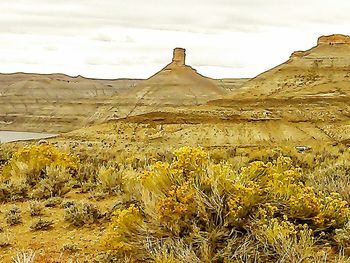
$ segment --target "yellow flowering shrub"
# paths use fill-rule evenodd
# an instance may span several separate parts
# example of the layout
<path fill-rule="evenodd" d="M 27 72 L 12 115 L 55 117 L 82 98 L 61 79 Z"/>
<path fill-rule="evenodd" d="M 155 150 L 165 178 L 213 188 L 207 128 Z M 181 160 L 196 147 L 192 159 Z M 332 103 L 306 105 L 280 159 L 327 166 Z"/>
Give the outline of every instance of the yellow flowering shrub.
<path fill-rule="evenodd" d="M 195 193 L 195 189 L 187 182 L 180 186 L 172 186 L 165 197 L 159 199 L 157 206 L 157 212 L 159 217 L 159 221 L 162 223 L 174 232 L 178 234 L 182 232 L 191 225 L 191 222 L 196 214 Z"/>
<path fill-rule="evenodd" d="M 5 201 L 10 200 L 30 197 L 39 199 L 57 196 L 61 196 L 70 191 L 70 181 L 74 175 L 76 175 L 78 167 L 78 163 L 77 159 L 53 146 L 48 144 L 39 144 L 25 147 L 17 151 L 3 168 L 0 180 L 2 183 L 0 187 L 0 199 Z"/>
<path fill-rule="evenodd" d="M 186 147 L 182 147 L 174 152 L 175 158 L 174 162 L 172 163 L 172 167 L 174 170 L 178 170 L 182 172 L 184 176 L 189 177 L 193 177 L 203 172 L 203 168 L 208 164 L 208 154 L 201 149 L 200 148 Z"/>
<path fill-rule="evenodd" d="M 143 239 L 142 237 L 144 225 L 144 220 L 139 210 L 135 206 L 131 205 L 129 208 L 125 209 L 118 210 L 114 213 L 112 221 L 106 234 L 101 241 L 101 244 L 104 250 L 105 249 L 113 251 L 119 255 L 124 255 L 128 253 L 138 253 L 142 248 L 141 244 Z"/>
<path fill-rule="evenodd" d="M 37 182 L 45 171 L 46 167 L 50 166 L 63 168 L 68 171 L 72 174 L 77 171 L 77 160 L 73 157 L 68 154 L 49 144 L 42 144 L 38 145 L 34 145 L 25 147 L 21 149 L 15 153 L 7 164 L 3 167 L 2 174 L 3 179 L 9 179 L 12 177 L 21 177 L 21 166 L 25 165 L 26 169 L 26 179 L 29 184 L 33 184 Z"/>
<path fill-rule="evenodd" d="M 226 216 L 227 217 L 226 222 L 235 226 L 239 226 L 247 220 L 249 220 L 248 216 L 251 215 L 253 209 L 257 207 L 258 204 L 262 201 L 261 190 L 257 184 L 253 182 L 249 182 L 245 185 L 238 183 L 234 183 L 232 189 L 230 193 L 230 197 L 227 202 L 228 208 L 228 212 Z"/>
<path fill-rule="evenodd" d="M 321 202 L 320 208 L 320 212 L 314 219 L 315 224 L 320 228 L 328 228 L 330 227 L 339 228 L 345 225 L 349 218 L 350 214 L 349 208 L 347 202 L 341 199 L 340 195 L 336 193 L 333 193 L 329 196 L 324 196 Z"/>
<path fill-rule="evenodd" d="M 288 213 L 290 217 L 304 219 L 306 220 L 316 216 L 320 213 L 320 204 L 321 200 L 316 195 L 313 189 L 309 187 L 304 187 L 302 184 L 301 187 L 297 188 L 294 195 L 290 196 L 290 197 L 288 201 Z"/>
<path fill-rule="evenodd" d="M 201 148 L 184 147 L 175 151 L 173 162 L 159 162 L 151 166 L 135 178 L 126 179 L 124 184 L 133 190 L 125 193 L 129 200 L 138 204 L 138 208 L 132 207 L 118 210 L 106 235 L 108 241 L 105 246 L 130 258 L 153 262 L 162 258 L 171 262 L 184 262 L 194 260 L 210 262 L 228 262 L 234 258 L 232 246 L 243 246 L 245 233 L 252 233 L 254 239 L 248 242 L 255 242 L 260 251 L 267 248 L 272 251 L 273 255 L 280 257 L 287 253 L 290 261 L 294 255 L 301 262 L 306 258 L 313 257 L 315 235 L 321 231 L 326 230 L 330 233 L 336 228 L 340 228 L 345 225 L 349 216 L 349 204 L 334 193 L 330 195 L 315 191 L 313 187 L 307 187 L 299 170 L 293 166 L 290 158 L 280 157 L 271 162 L 256 161 L 236 172 L 228 163 L 212 164 L 207 154 Z M 168 248 L 164 254 L 155 253 L 166 244 L 174 244 L 178 241 L 192 253 L 185 255 L 176 255 L 176 247 Z"/>

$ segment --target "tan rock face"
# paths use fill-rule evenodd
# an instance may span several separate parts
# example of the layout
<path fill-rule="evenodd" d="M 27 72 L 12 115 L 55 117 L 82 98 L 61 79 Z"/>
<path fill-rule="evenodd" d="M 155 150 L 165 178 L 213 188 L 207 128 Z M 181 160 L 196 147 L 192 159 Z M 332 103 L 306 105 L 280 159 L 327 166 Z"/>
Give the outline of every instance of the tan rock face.
<path fill-rule="evenodd" d="M 173 57 L 172 62 L 179 66 L 184 66 L 185 64 L 185 59 L 186 53 L 185 55 L 186 50 L 182 48 L 175 48 L 173 52 Z"/>
<path fill-rule="evenodd" d="M 294 51 L 290 57 L 292 59 L 302 58 L 303 57 L 307 55 L 308 53 L 305 51 L 295 51 L 295 53 Z"/>
<path fill-rule="evenodd" d="M 225 90 L 220 86 L 218 86 L 214 80 L 201 75 L 193 68 L 185 64 L 185 49 L 181 48 L 174 48 L 172 62 L 147 80 L 140 81 L 135 88 L 126 95 L 130 98 L 136 98 L 138 101 L 148 105 L 160 105 L 164 104 L 169 105 L 194 105 L 201 104 L 211 99 L 220 97 L 221 95 L 225 94 Z"/>
<path fill-rule="evenodd" d="M 147 80 L 134 80 L 128 79 L 106 80 L 88 79 L 80 77 L 71 77 L 60 74 L 51 74 L 47 75 L 18 73 L 14 74 L 0 74 L 0 130 L 34 131 L 41 132 L 46 131 L 55 133 L 73 130 L 94 123 L 98 123 L 110 118 L 118 118 L 141 113 L 155 111 L 167 105 L 172 108 L 181 105 L 201 104 L 211 99 L 218 98 L 229 90 L 234 89 L 246 82 L 246 79 L 236 79 L 214 80 L 198 74 L 196 70 L 185 64 L 185 48 L 174 48 L 172 62 Z"/>
<path fill-rule="evenodd" d="M 350 44 L 350 36 L 339 34 L 332 34 L 334 35 L 325 36 L 321 36 L 318 40 L 318 45 L 326 44 L 330 45 L 339 44 Z"/>
<path fill-rule="evenodd" d="M 316 46 L 306 51 L 298 51 L 293 53 L 288 61 L 261 74 L 247 82 L 238 90 L 228 97 L 232 98 L 244 98 L 253 97 L 261 99 L 266 98 L 330 98 L 334 99 L 350 97 L 350 74 L 349 70 L 350 64 L 350 36 L 342 35 L 331 35 L 329 36 L 323 36 L 319 38 Z"/>

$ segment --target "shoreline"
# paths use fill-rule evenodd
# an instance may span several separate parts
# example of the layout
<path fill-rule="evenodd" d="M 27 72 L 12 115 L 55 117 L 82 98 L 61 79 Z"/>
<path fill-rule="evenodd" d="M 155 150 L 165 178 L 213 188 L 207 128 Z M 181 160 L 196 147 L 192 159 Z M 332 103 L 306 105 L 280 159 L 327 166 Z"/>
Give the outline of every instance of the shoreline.
<path fill-rule="evenodd" d="M 46 139 L 55 137 L 59 135 L 60 134 L 42 133 L 35 132 L 17 131 L 12 131 L 0 130 L 0 144 L 5 143 L 20 141 L 36 140 L 41 139 Z"/>

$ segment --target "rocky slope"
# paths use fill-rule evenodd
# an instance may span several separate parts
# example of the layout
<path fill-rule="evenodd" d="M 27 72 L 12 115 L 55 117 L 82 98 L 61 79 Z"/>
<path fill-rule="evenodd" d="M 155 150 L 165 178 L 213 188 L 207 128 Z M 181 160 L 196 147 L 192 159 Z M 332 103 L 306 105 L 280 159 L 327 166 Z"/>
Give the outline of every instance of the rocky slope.
<path fill-rule="evenodd" d="M 149 105 L 155 104 L 172 105 L 192 105 L 201 104 L 210 100 L 220 97 L 226 93 L 224 88 L 217 86 L 214 80 L 201 75 L 193 68 L 185 64 L 185 50 L 181 48 L 175 48 L 172 62 L 148 79 L 139 82 L 135 89 L 130 90 L 126 95 L 130 97 L 135 97 L 139 103 L 145 103 Z"/>
<path fill-rule="evenodd" d="M 214 80 L 216 84 L 217 85 L 223 88 L 227 91 L 229 92 L 234 91 L 242 87 L 246 82 L 250 80 L 249 78 L 224 78 L 222 79 L 218 79 Z"/>
<path fill-rule="evenodd" d="M 161 107 L 200 104 L 212 99 L 217 98 L 229 91 L 239 87 L 248 79 L 230 79 L 216 80 L 204 77 L 199 74 L 192 68 L 185 64 L 184 50 L 178 48 L 172 62 L 158 73 L 146 80 L 125 79 L 107 80 L 90 79 L 81 77 L 72 77 L 61 74 L 28 74 L 24 73 L 0 74 L 0 130 L 51 132 L 55 133 L 68 131 L 95 123 L 102 122 L 111 118 L 117 118 L 139 113 L 154 111 Z"/>
<path fill-rule="evenodd" d="M 71 77 L 61 74 L 47 74 L 49 75 L 35 74 L 16 73 L 12 74 L 0 74 L 0 130 L 4 130 L 61 132 L 71 130 L 89 122 L 89 119 L 96 114 L 97 108 L 103 105 L 108 105 L 112 103 L 111 96 L 124 92 L 128 89 L 133 88 L 139 80 L 122 79 L 112 80 L 103 80 L 89 79 L 81 77 Z"/>
<path fill-rule="evenodd" d="M 245 83 L 238 92 L 234 92 L 227 97 L 231 99 L 260 98 L 258 99 L 269 98 L 333 98 L 346 97 L 350 96 L 350 37 L 343 35 L 331 35 L 329 36 L 323 36 L 319 38 L 316 46 L 306 51 L 298 51 L 293 53 L 288 61 L 276 67 L 261 74 Z"/>
<path fill-rule="evenodd" d="M 102 109 L 99 114 L 106 119 L 115 119 L 155 111 L 170 109 L 176 107 L 192 105 L 199 105 L 207 102 L 210 100 L 222 98 L 233 85 L 239 86 L 236 81 L 229 82 L 211 79 L 201 75 L 194 69 L 185 63 L 185 49 L 179 48 L 174 49 L 172 62 L 166 66 L 161 70 L 149 78 L 138 83 L 134 89 L 130 89 L 128 92 L 115 96 L 115 107 Z M 224 87 L 226 84 L 226 90 Z"/>
<path fill-rule="evenodd" d="M 350 105 L 344 102 L 339 101 L 325 107 L 325 103 L 321 101 L 314 101 L 306 105 L 303 101 L 275 100 L 266 100 L 264 101 L 237 101 L 231 104 L 211 105 L 203 105 L 196 107 L 178 108 L 165 111 L 160 111 L 138 115 L 116 120 L 112 120 L 106 123 L 75 131 L 65 134 L 62 139 L 68 141 L 82 141 L 94 143 L 102 142 L 113 145 L 118 144 L 119 149 L 134 149 L 153 148 L 157 150 L 169 147 L 174 149 L 185 145 L 198 146 L 209 148 L 221 148 L 232 149 L 236 147 L 249 147 L 281 145 L 298 146 L 318 146 L 326 147 L 333 144 L 343 144 L 350 145 Z"/>

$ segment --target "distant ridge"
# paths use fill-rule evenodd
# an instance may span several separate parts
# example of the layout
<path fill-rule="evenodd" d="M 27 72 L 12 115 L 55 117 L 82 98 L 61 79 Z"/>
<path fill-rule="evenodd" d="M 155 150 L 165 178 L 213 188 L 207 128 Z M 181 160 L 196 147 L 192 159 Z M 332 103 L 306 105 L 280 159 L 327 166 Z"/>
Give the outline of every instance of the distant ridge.
<path fill-rule="evenodd" d="M 0 74 L 0 130 L 27 131 L 50 132 L 60 132 L 69 131 L 87 124 L 90 118 L 96 114 L 97 109 L 103 105 L 108 105 L 111 103 L 110 98 L 115 95 L 122 93 L 129 89 L 134 87 L 139 80 L 123 79 L 112 80 L 92 79 L 86 78 L 79 76 L 71 77 L 67 75 L 58 73 L 54 74 L 18 73 L 11 73 L 7 74 Z"/>

